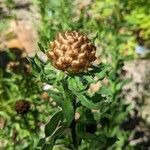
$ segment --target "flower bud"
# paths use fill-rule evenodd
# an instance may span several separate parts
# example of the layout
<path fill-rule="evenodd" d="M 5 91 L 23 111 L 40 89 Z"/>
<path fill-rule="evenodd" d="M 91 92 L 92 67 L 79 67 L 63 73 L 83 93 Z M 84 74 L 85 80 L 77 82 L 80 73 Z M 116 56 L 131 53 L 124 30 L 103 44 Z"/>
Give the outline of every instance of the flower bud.
<path fill-rule="evenodd" d="M 96 52 L 96 48 L 90 41 L 87 36 L 75 31 L 71 32 L 67 31 L 64 33 L 59 33 L 57 37 L 50 45 L 51 51 L 49 51 L 47 55 L 51 60 L 53 65 L 57 68 L 64 71 L 77 73 L 82 71 L 82 72 L 88 69 L 88 67 L 90 67 L 92 63 L 96 58 L 95 54 Z"/>

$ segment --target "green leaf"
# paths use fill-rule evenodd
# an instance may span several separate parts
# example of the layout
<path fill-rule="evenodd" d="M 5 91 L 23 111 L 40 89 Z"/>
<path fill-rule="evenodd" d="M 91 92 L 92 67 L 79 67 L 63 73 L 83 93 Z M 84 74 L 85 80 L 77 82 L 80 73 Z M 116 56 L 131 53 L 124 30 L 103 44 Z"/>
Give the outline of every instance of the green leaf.
<path fill-rule="evenodd" d="M 106 97 L 103 96 L 99 93 L 97 92 L 95 93 L 91 96 L 89 96 L 91 100 L 95 103 L 106 100 Z"/>
<path fill-rule="evenodd" d="M 115 81 L 117 77 L 117 74 L 115 70 L 112 70 L 109 74 L 109 76 L 110 80 Z"/>
<path fill-rule="evenodd" d="M 99 34 L 98 31 L 92 41 L 93 44 L 95 44 L 95 41 L 98 37 Z"/>
<path fill-rule="evenodd" d="M 98 140 L 96 135 L 84 132 L 80 132 L 80 133 L 79 135 L 82 139 L 87 140 L 89 141 L 89 140 L 93 141 Z"/>
<path fill-rule="evenodd" d="M 79 124 L 77 125 L 78 129 L 77 127 L 78 131 L 77 129 L 78 133 L 78 136 L 81 138 L 90 142 L 93 141 L 93 142 L 97 141 L 99 144 L 100 145 L 104 146 L 106 149 L 110 146 L 114 144 L 118 139 L 115 137 L 109 137 L 103 133 L 101 133 L 98 135 L 93 134 L 85 132 L 86 131 L 80 130 L 80 127 L 82 127 L 81 124 Z"/>
<path fill-rule="evenodd" d="M 99 66 L 92 66 L 92 68 L 93 70 L 87 72 L 91 75 L 97 73 L 98 73 L 103 69 Z"/>
<path fill-rule="evenodd" d="M 56 74 L 53 74 L 52 72 L 47 75 L 46 76 L 47 80 L 51 82 L 48 82 L 49 84 L 52 83 L 51 84 L 54 83 L 55 79 L 56 79 Z M 52 82 L 52 81 L 53 81 L 53 82 Z"/>
<path fill-rule="evenodd" d="M 45 50 L 41 43 L 38 43 L 38 46 L 43 53 L 45 53 Z"/>
<path fill-rule="evenodd" d="M 90 109 L 100 109 L 101 107 L 101 102 L 99 103 L 93 103 L 91 99 L 90 101 L 86 96 L 78 94 L 80 95 L 77 96 L 78 100 L 82 103 L 81 104 Z"/>
<path fill-rule="evenodd" d="M 85 132 L 80 131 L 82 132 L 78 133 L 79 137 L 90 142 L 92 141 L 96 141 L 100 143 L 101 144 L 102 144 L 106 143 L 107 137 L 103 135 L 99 135 L 101 136 L 93 134 Z"/>
<path fill-rule="evenodd" d="M 63 106 L 62 106 L 64 117 L 65 119 L 66 117 L 67 123 L 69 126 L 74 117 L 74 109 L 72 104 L 72 100 L 67 98 L 65 100 L 64 98 Z"/>
<path fill-rule="evenodd" d="M 62 84 L 58 86 L 60 87 L 56 87 L 61 91 L 63 100 L 62 106 L 64 117 L 67 121 L 67 123 L 69 126 L 74 116 L 74 112 L 73 103 L 72 105 L 74 98 L 72 94 L 72 93 L 68 88 L 67 82 L 64 80 L 62 80 L 61 83 Z"/>
<path fill-rule="evenodd" d="M 107 147 L 107 148 L 111 146 L 117 141 L 119 140 L 115 137 L 107 137 L 107 145 L 106 143 Z"/>
<path fill-rule="evenodd" d="M 73 78 L 68 78 L 68 88 L 72 91 L 77 91 L 78 89 L 78 87 L 75 79 Z"/>
<path fill-rule="evenodd" d="M 56 76 L 55 74 L 56 78 L 56 82 L 62 81 L 64 79 L 65 75 L 63 72 L 57 72 Z"/>
<path fill-rule="evenodd" d="M 0 67 L 0 82 L 3 78 L 3 71 Z"/>
<path fill-rule="evenodd" d="M 110 87 L 104 86 L 102 86 L 98 92 L 99 93 L 102 95 L 109 96 L 111 95 L 111 92 Z"/>
<path fill-rule="evenodd" d="M 42 147 L 46 141 L 46 139 L 45 138 L 41 138 L 38 143 L 37 148 L 38 149 L 39 147 L 39 150 L 41 146 Z"/>
<path fill-rule="evenodd" d="M 93 82 L 94 82 L 94 78 L 92 76 L 88 75 L 84 75 L 83 78 L 85 78 L 89 84 Z"/>
<path fill-rule="evenodd" d="M 117 89 L 118 91 L 122 89 L 122 87 L 131 81 L 131 79 L 127 79 L 125 80 L 124 80 L 118 83 L 116 87 L 116 91 Z"/>
<path fill-rule="evenodd" d="M 36 65 L 40 68 L 41 68 L 41 63 L 39 59 L 37 58 L 39 57 L 34 57 L 34 61 Z"/>
<path fill-rule="evenodd" d="M 100 73 L 96 73 L 96 75 L 100 80 L 104 79 L 108 70 L 107 66 L 106 68 L 103 69 Z"/>
<path fill-rule="evenodd" d="M 45 143 L 42 148 L 42 150 L 52 150 L 54 145 L 51 143 Z"/>
<path fill-rule="evenodd" d="M 46 142 L 42 149 L 43 150 L 52 150 L 56 140 L 61 136 L 62 136 L 62 135 L 65 131 L 67 128 L 66 124 L 61 125 L 63 126 L 58 127 L 49 140 L 47 144 Z"/>
<path fill-rule="evenodd" d="M 79 94 L 76 92 L 80 92 L 86 89 L 87 88 L 87 84 L 85 85 L 84 86 L 82 78 L 75 76 L 72 78 L 68 78 L 68 86 L 69 90 L 71 90 L 75 95 Z"/>
<path fill-rule="evenodd" d="M 76 76 L 75 75 L 75 80 L 79 90 L 81 90 L 79 91 L 83 90 L 87 88 L 87 86 L 84 86 L 81 79 L 83 78 L 80 78 Z"/>
<path fill-rule="evenodd" d="M 108 110 L 110 106 L 110 102 L 106 101 L 102 101 L 101 104 L 100 113 L 104 113 Z"/>
<path fill-rule="evenodd" d="M 50 96 L 55 102 L 56 102 L 58 106 L 62 107 L 63 100 L 62 96 L 58 93 L 53 93 L 55 92 L 52 93 L 51 91 Z"/>
<path fill-rule="evenodd" d="M 49 122 L 45 125 L 45 137 L 49 137 L 55 130 L 59 124 L 60 119 L 61 121 L 62 115 L 62 111 L 60 111 L 58 112 L 52 116 L 52 117 Z"/>
<path fill-rule="evenodd" d="M 55 142 L 57 139 L 58 138 L 63 135 L 63 134 L 67 128 L 67 126 L 68 125 L 64 124 L 58 128 L 57 129 L 54 133 L 51 138 L 51 140 Z"/>
<path fill-rule="evenodd" d="M 5 111 L 0 111 L 0 116 L 1 116 L 7 119 L 10 119 L 9 113 L 8 115 Z"/>
<path fill-rule="evenodd" d="M 56 71 L 55 73 L 54 69 L 50 63 L 44 66 L 44 72 L 46 75 L 46 76 L 50 75 L 51 76 L 55 76 L 56 79 Z"/>

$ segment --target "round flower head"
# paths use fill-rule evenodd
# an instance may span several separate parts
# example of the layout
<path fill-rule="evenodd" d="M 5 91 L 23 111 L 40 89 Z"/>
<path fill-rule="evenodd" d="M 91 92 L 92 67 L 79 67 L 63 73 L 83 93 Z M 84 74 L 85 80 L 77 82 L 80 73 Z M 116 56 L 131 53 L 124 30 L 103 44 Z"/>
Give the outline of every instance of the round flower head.
<path fill-rule="evenodd" d="M 48 56 L 51 60 L 53 65 L 58 69 L 64 71 L 76 73 L 85 71 L 86 70 L 91 66 L 92 62 L 96 59 L 95 55 L 96 51 L 96 47 L 91 43 L 87 36 L 75 31 L 71 32 L 66 31 L 65 33 L 60 33 L 58 34 L 56 39 L 50 44 L 51 51 L 48 52 Z"/>
<path fill-rule="evenodd" d="M 30 108 L 30 102 L 26 100 L 20 100 L 18 101 L 17 101 L 15 105 L 15 109 L 18 114 L 23 114 L 21 115 L 27 114 Z"/>

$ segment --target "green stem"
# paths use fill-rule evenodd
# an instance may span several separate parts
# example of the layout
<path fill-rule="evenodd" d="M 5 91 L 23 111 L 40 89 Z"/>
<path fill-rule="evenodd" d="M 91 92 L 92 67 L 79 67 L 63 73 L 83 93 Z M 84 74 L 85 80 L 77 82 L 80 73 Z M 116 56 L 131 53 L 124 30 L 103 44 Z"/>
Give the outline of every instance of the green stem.
<path fill-rule="evenodd" d="M 73 145 L 73 148 L 74 150 L 78 150 L 78 145 L 76 131 L 76 124 L 75 117 L 76 107 L 76 103 L 77 102 L 73 101 L 74 113 L 74 118 L 71 123 L 70 128 L 71 126 L 71 133 Z"/>
<path fill-rule="evenodd" d="M 74 150 L 78 150 L 77 136 L 76 133 L 76 123 L 74 118 L 71 124 L 71 133 L 73 144 L 73 146 Z"/>

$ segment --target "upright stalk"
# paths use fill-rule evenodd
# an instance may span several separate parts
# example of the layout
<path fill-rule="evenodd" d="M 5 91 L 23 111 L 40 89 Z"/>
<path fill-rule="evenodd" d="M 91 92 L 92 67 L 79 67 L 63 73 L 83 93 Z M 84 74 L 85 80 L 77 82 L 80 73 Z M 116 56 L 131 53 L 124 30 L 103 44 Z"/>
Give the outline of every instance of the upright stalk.
<path fill-rule="evenodd" d="M 73 148 L 74 150 L 78 150 L 78 145 L 76 131 L 76 123 L 75 118 L 76 106 L 76 102 L 77 101 L 73 100 L 74 114 L 74 119 L 72 121 L 70 126 L 71 130 L 71 134 L 72 138 Z"/>

